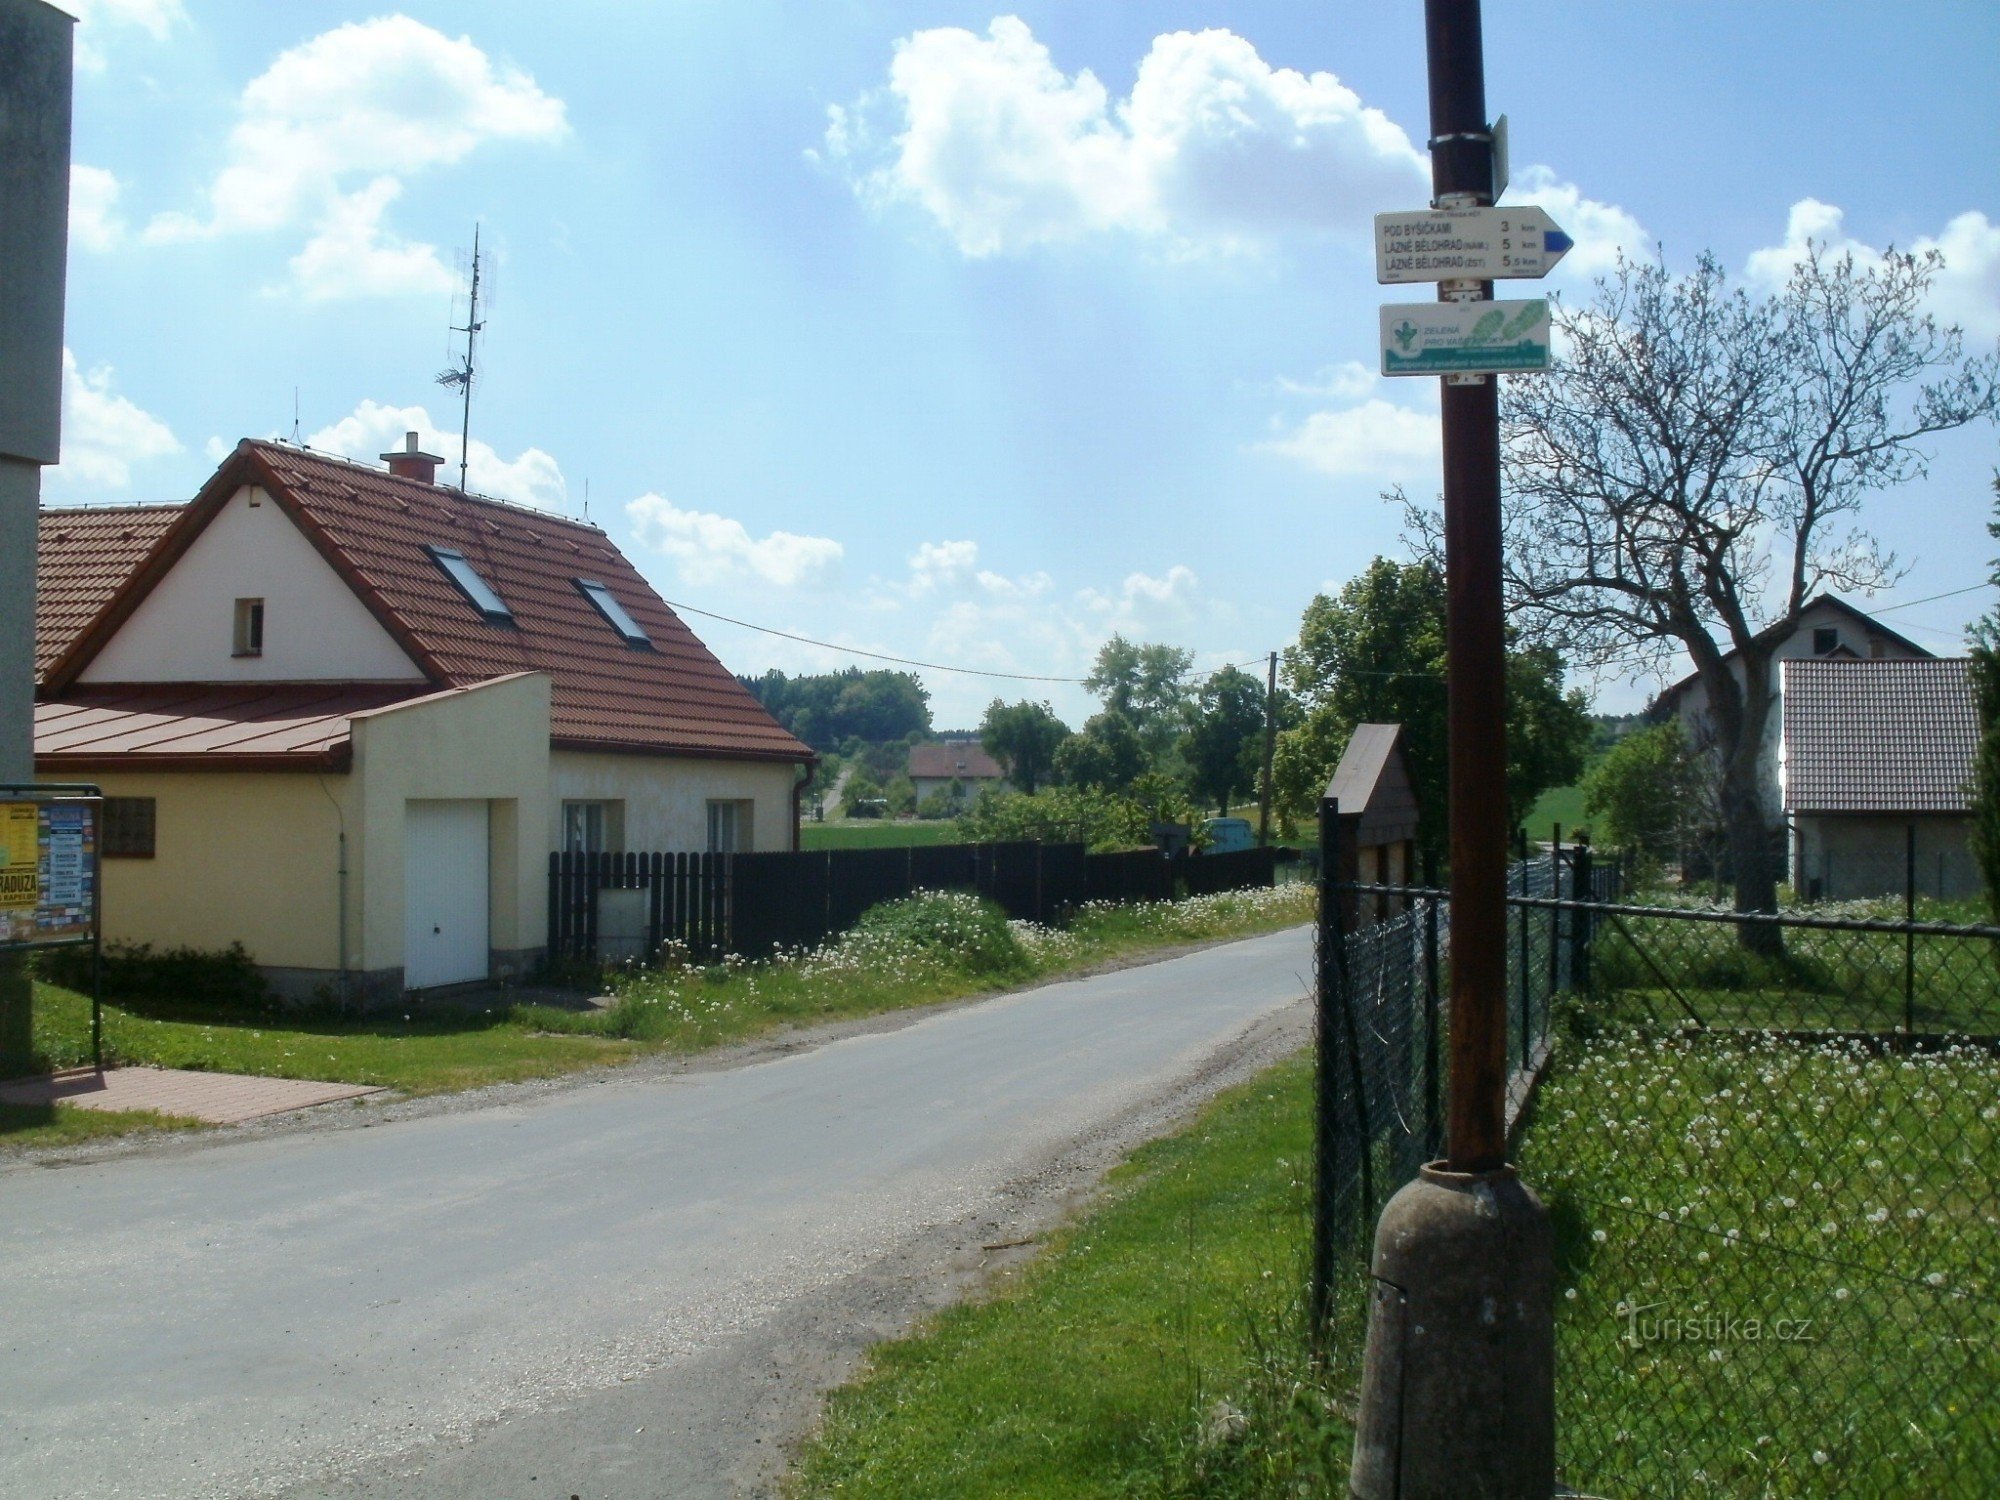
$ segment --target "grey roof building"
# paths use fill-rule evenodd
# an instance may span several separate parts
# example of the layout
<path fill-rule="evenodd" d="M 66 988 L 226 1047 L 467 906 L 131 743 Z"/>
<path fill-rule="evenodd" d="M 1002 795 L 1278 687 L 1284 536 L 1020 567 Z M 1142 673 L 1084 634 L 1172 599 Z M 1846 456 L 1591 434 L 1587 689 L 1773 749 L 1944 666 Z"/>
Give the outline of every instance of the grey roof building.
<path fill-rule="evenodd" d="M 1832 899 L 1900 893 L 1913 872 L 1918 893 L 1955 898 L 1979 894 L 1982 885 L 1968 846 L 1971 778 L 1980 735 L 1979 714 L 1967 659 L 1814 659 L 1783 662 L 1783 725 L 1780 766 L 1783 805 L 1792 826 L 1792 882 L 1802 892 Z"/>

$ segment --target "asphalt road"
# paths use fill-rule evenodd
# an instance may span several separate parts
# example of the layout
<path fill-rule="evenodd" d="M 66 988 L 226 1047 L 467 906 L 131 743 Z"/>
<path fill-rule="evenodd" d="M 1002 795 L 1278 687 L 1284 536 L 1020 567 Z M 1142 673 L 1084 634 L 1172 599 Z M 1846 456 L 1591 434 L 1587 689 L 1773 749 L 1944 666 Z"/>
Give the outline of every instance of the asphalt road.
<path fill-rule="evenodd" d="M 868 1342 L 959 1293 L 1071 1202 L 1109 1160 L 1213 1089 L 1297 1044 L 1311 937 L 1302 929 L 932 1014 L 910 1024 L 722 1070 L 627 1075 L 529 1098 L 352 1129 L 296 1130 L 130 1154 L 107 1162 L 0 1170 L 0 1495 L 708 1495 L 764 1491 L 815 1400 Z"/>

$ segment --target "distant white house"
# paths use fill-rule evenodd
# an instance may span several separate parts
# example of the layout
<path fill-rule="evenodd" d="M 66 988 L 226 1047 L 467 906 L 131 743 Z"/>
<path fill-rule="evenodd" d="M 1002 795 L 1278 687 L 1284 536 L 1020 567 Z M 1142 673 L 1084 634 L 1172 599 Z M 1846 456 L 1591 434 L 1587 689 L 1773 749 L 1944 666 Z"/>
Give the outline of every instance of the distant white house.
<path fill-rule="evenodd" d="M 977 741 L 955 740 L 912 746 L 909 752 L 907 772 L 915 786 L 919 806 L 936 791 L 957 789 L 956 795 L 968 800 L 986 786 L 996 784 L 1005 776 L 1004 770 Z"/>
<path fill-rule="evenodd" d="M 1951 899 L 1978 896 L 1984 884 L 1970 847 L 1970 787 L 1980 734 L 1976 699 L 1967 659 L 1852 659 L 1829 657 L 1784 662 L 1780 776 L 1783 806 L 1791 821 L 1790 872 L 1794 888 L 1809 896 L 1836 900 L 1901 893 L 1909 883 L 1921 894 Z"/>
<path fill-rule="evenodd" d="M 1767 629 L 1759 639 L 1775 639 L 1770 707 L 1760 754 L 1761 778 L 1767 819 L 1775 828 L 1785 815 L 1777 776 L 1783 721 L 1783 663 L 1802 660 L 1931 660 L 1934 654 L 1851 605 L 1829 594 L 1810 600 L 1793 626 Z M 1678 717 L 1690 745 L 1700 749 L 1715 742 L 1708 691 L 1697 674 L 1690 674 L 1665 689 L 1655 701 L 1654 712 Z M 1732 649 L 1724 658 L 1739 685 L 1744 681 L 1740 653 Z"/>

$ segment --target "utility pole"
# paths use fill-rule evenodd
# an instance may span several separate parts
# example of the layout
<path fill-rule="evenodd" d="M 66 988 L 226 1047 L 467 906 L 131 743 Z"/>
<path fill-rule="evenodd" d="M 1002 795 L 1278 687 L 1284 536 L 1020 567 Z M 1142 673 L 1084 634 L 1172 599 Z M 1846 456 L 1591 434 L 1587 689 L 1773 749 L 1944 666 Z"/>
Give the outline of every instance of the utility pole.
<path fill-rule="evenodd" d="M 1259 847 L 1267 847 L 1269 843 L 1273 795 L 1273 780 L 1277 701 L 1276 696 L 1276 678 L 1278 653 L 1272 650 L 1268 659 L 1265 727 L 1260 792 Z"/>
<path fill-rule="evenodd" d="M 0 784 L 33 781 L 34 620 L 41 469 L 59 458 L 72 90 L 73 18 L 40 0 L 0 0 L 0 242 L 0 460 Z M 22 953 L 0 951 L 0 1079 L 26 1072 L 33 1053 L 32 984 Z M 5 919 L 0 913 L 0 941 L 9 936 Z"/>
<path fill-rule="evenodd" d="M 1447 591 L 1449 836 L 1452 940 L 1446 1158 L 1425 1168 L 1384 1209 L 1375 1237 L 1369 1328 L 1350 1488 L 1366 1500 L 1475 1496 L 1546 1500 L 1554 1488 L 1552 1235 L 1545 1209 L 1506 1163 L 1506 906 L 1507 835 L 1504 640 L 1497 373 L 1444 374 L 1442 406 Z M 1475 210 L 1494 202 L 1496 172 L 1493 133 L 1486 110 L 1480 0 L 1425 0 L 1434 210 Z M 1491 301 L 1491 281 L 1440 280 L 1440 302 Z"/>

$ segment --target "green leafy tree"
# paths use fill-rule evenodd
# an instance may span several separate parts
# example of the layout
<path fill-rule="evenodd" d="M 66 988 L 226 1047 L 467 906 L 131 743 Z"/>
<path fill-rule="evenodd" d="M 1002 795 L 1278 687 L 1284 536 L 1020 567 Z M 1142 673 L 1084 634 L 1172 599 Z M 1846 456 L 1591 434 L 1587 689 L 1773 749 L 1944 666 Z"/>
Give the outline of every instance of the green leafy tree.
<path fill-rule="evenodd" d="M 1764 752 L 1774 681 L 1774 651 L 1819 592 L 1870 590 L 1895 581 L 1899 569 L 1858 522 L 1866 501 L 1926 473 L 1926 439 L 2000 411 L 2000 359 L 1965 356 L 1960 330 L 1940 325 L 1926 309 L 1940 258 L 1891 252 L 1868 264 L 1812 245 L 1780 293 L 1754 298 L 1731 286 L 1713 255 L 1678 277 L 1658 263 L 1622 263 L 1590 300 L 1555 312 L 1565 356 L 1550 374 L 1507 384 L 1502 395 L 1506 585 L 1513 620 L 1588 667 L 1657 671 L 1685 652 L 1705 689 L 1737 910 L 1772 910 L 1779 876 Z M 1438 517 L 1428 506 L 1408 513 L 1435 556 L 1441 551 Z M 1761 952 L 1777 946 L 1778 929 L 1745 923 L 1738 939 Z"/>
<path fill-rule="evenodd" d="M 1099 698 L 1106 710 L 1126 717 L 1137 733 L 1151 763 L 1158 767 L 1166 759 L 1181 728 L 1182 708 L 1188 696 L 1187 677 L 1193 663 L 1193 651 L 1162 644 L 1135 644 L 1116 633 L 1100 649 L 1084 686 Z"/>
<path fill-rule="evenodd" d="M 1581 785 L 1593 836 L 1600 846 L 1623 848 L 1646 862 L 1659 862 L 1685 847 L 1697 830 L 1696 809 L 1702 806 L 1707 772 L 1689 746 L 1678 719 L 1672 719 L 1623 737 L 1592 765 Z"/>
<path fill-rule="evenodd" d="M 1281 670 L 1303 713 L 1299 723 L 1279 736 L 1275 779 L 1281 802 L 1301 813 L 1317 805 L 1356 725 L 1369 722 L 1397 722 L 1404 727 L 1404 747 L 1421 809 L 1418 841 L 1433 855 L 1443 855 L 1447 826 L 1445 587 L 1441 570 L 1429 561 L 1399 562 L 1379 557 L 1335 596 L 1318 595 L 1304 611 L 1298 643 L 1283 655 Z M 1508 801 L 1517 818 L 1548 788 L 1569 783 L 1580 772 L 1592 731 L 1584 694 L 1562 689 L 1562 662 L 1549 650 L 1517 650 L 1508 654 Z"/>
<path fill-rule="evenodd" d="M 864 768 L 858 768 L 849 777 L 842 791 L 842 809 L 847 817 L 880 817 L 883 811 L 882 803 L 885 796 L 883 785 L 872 772 Z"/>
<path fill-rule="evenodd" d="M 774 669 L 759 677 L 739 679 L 782 726 L 817 750 L 831 748 L 850 740 L 877 742 L 929 735 L 931 720 L 927 691 L 913 674 L 894 670 L 849 668 L 838 672 L 791 677 Z"/>
<path fill-rule="evenodd" d="M 959 819 L 958 836 L 969 843 L 1034 839 L 1047 842 L 1084 842 L 1094 850 L 1141 847 L 1150 843 L 1150 809 L 1132 797 L 1086 787 L 1049 787 L 1031 796 L 995 787 L 983 791 Z"/>
<path fill-rule="evenodd" d="M 1983 876 L 1989 907 L 1994 921 L 2000 924 L 2000 605 L 1971 626 L 1970 670 L 1980 719 L 1980 736 L 1971 788 L 1973 816 L 1971 842 Z M 1996 560 L 1988 581 L 2000 588 L 2000 560 Z M 1988 524 L 1989 534 L 2000 539 L 2000 518 Z M 2000 475 L 1994 482 L 1996 497 L 2000 497 Z"/>
<path fill-rule="evenodd" d="M 1033 794 L 1049 777 L 1055 753 L 1070 732 L 1047 704 L 1024 701 L 1009 705 L 996 698 L 989 706 L 980 725 L 980 740 L 986 751 L 1007 768 L 1009 780 L 1024 793 Z"/>
<path fill-rule="evenodd" d="M 1055 779 L 1063 784 L 1112 791 L 1124 791 L 1149 765 L 1148 753 L 1128 715 L 1108 708 L 1087 721 L 1082 730 L 1066 739 L 1057 750 L 1053 764 Z"/>
<path fill-rule="evenodd" d="M 1264 683 L 1239 668 L 1231 666 L 1218 670 L 1205 681 L 1190 703 L 1183 749 L 1192 793 L 1206 805 L 1215 806 L 1218 816 L 1226 816 L 1233 801 L 1249 795 L 1256 789 L 1260 772 L 1267 697 Z"/>
<path fill-rule="evenodd" d="M 887 802 L 887 810 L 893 817 L 913 814 L 917 807 L 917 791 L 914 781 L 905 772 L 899 772 L 886 783 L 883 794 Z"/>

